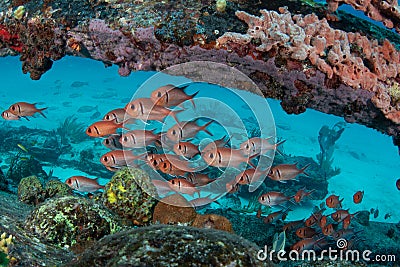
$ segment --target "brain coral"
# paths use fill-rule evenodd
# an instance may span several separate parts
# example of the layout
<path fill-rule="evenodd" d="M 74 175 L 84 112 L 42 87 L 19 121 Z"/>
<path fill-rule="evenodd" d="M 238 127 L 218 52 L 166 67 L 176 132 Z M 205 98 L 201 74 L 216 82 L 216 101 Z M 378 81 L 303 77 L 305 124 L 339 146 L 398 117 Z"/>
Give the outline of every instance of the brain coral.
<path fill-rule="evenodd" d="M 101 205 L 95 203 L 91 200 L 79 197 L 71 196 L 67 196 L 49 200 L 34 209 L 25 221 L 25 229 L 32 232 L 37 235 L 42 239 L 54 244 L 61 246 L 66 246 L 83 245 L 88 242 L 99 239 L 104 236 L 122 230 L 119 221 Z"/>
<path fill-rule="evenodd" d="M 157 192 L 156 189 L 151 182 L 149 175 L 145 172 L 136 168 L 124 168 L 116 173 L 105 187 L 104 192 L 102 197 L 104 205 L 128 221 L 130 221 L 135 225 L 145 225 L 150 223 L 154 207 L 157 201 L 153 196 L 157 196 Z"/>

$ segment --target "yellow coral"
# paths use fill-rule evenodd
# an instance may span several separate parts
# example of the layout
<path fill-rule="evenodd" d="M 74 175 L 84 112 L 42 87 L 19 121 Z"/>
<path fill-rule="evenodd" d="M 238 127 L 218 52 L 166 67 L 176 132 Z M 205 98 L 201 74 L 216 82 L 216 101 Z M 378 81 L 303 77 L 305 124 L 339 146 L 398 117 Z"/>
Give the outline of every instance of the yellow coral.
<path fill-rule="evenodd" d="M 16 10 L 13 13 L 14 19 L 15 17 L 18 21 L 19 20 L 24 16 L 25 12 L 25 8 L 22 4 L 21 6 L 18 6 Z"/>
<path fill-rule="evenodd" d="M 226 4 L 226 0 L 217 0 L 216 3 L 216 10 L 219 12 L 225 12 L 227 3 Z"/>
<path fill-rule="evenodd" d="M 117 201 L 117 197 L 115 193 L 111 190 L 111 187 L 107 192 L 108 202 L 111 203 L 111 204 L 116 202 Z"/>
<path fill-rule="evenodd" d="M 400 99 L 400 88 L 399 83 L 394 81 L 390 87 L 389 86 L 388 91 L 394 102 L 398 102 Z"/>
<path fill-rule="evenodd" d="M 122 192 L 126 192 L 127 191 L 123 185 L 122 184 L 118 184 L 117 189 Z"/>
<path fill-rule="evenodd" d="M 9 247 L 12 243 L 13 237 L 14 236 L 10 235 L 7 237 L 7 234 L 5 232 L 1 234 L 0 239 L 0 252 L 4 252 L 2 253 L 7 254 L 7 258 L 10 260 L 14 260 L 16 258 L 14 258 L 9 255 L 8 256 L 9 251 Z"/>

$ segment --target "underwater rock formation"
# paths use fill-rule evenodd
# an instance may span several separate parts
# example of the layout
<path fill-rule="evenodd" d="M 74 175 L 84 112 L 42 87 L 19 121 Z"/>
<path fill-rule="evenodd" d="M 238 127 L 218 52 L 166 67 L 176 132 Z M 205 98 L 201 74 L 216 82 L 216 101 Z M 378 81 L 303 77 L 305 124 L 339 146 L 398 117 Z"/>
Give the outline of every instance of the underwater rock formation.
<path fill-rule="evenodd" d="M 102 203 L 108 208 L 119 215 L 127 221 L 136 225 L 146 225 L 150 223 L 154 207 L 158 201 L 152 196 L 157 196 L 157 192 L 156 189 L 151 182 L 150 178 L 147 173 L 139 169 L 131 168 L 126 167 L 114 174 L 114 175 L 104 188 L 104 192 L 102 196 Z"/>
<path fill-rule="evenodd" d="M 26 177 L 22 179 L 21 180 L 18 186 L 18 199 L 24 203 L 37 205 L 39 203 L 44 201 L 44 195 L 43 193 L 44 191 L 42 183 L 37 177 L 33 175 L 33 176 Z"/>
<path fill-rule="evenodd" d="M 103 61 L 106 65 L 117 64 L 121 75 L 127 75 L 133 70 L 161 70 L 173 65 L 190 61 L 206 60 L 228 64 L 243 72 L 256 82 L 266 96 L 282 100 L 282 107 L 289 113 L 301 113 L 310 108 L 344 117 L 347 121 L 361 123 L 393 136 L 397 141 L 400 137 L 400 103 L 397 99 L 399 78 L 399 53 L 395 45 L 400 39 L 395 33 L 378 28 L 366 22 L 361 23 L 349 14 L 337 13 L 339 21 L 328 21 L 324 18 L 326 11 L 333 12 L 342 1 L 329 1 L 328 9 L 317 4 L 305 5 L 300 1 L 249 1 L 226 1 L 222 13 L 213 1 L 156 1 L 131 3 L 127 1 L 73 1 L 67 5 L 62 1 L 37 2 L 28 1 L 25 5 L 25 15 L 15 17 L 13 11 L 18 7 L 7 2 L 1 4 L 0 25 L 0 50 L 2 54 L 20 53 L 24 72 L 29 72 L 34 80 L 51 67 L 52 62 L 67 54 L 81 56 Z M 371 18 L 385 22 L 386 27 L 398 27 L 398 8 L 388 8 L 389 0 L 380 3 L 349 1 L 358 9 L 366 11 Z M 309 15 L 291 15 L 295 12 Z M 10 12 L 4 12 L 11 7 Z"/>
<path fill-rule="evenodd" d="M 36 207 L 27 218 L 24 225 L 25 229 L 35 234 L 43 240 L 61 247 L 83 246 L 89 242 L 99 239 L 104 236 L 121 230 L 120 222 L 108 211 L 102 206 L 84 198 L 71 196 L 51 199 Z"/>
<path fill-rule="evenodd" d="M 153 266 L 156 260 L 158 266 L 274 266 L 269 263 L 257 260 L 257 253 L 259 249 L 256 245 L 238 236 L 230 234 L 226 232 L 209 229 L 202 229 L 184 226 L 155 225 L 120 232 L 116 234 L 108 236 L 93 244 L 93 248 L 87 250 L 68 266 Z"/>

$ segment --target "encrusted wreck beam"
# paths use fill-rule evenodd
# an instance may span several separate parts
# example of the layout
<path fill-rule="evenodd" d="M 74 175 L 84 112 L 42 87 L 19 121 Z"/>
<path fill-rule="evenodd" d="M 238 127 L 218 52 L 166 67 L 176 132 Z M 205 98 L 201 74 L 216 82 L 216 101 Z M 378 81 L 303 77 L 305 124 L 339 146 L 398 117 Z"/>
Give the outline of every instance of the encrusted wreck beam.
<path fill-rule="evenodd" d="M 300 1 L 279 1 L 280 5 L 289 7 L 280 9 L 274 1 L 218 1 L 218 5 L 213 0 L 193 1 L 121 1 L 107 0 L 71 1 L 67 3 L 60 1 L 45 1 L 39 4 L 35 1 L 15 1 L 0 4 L 0 55 L 20 54 L 24 73 L 30 73 L 32 79 L 39 79 L 42 74 L 51 68 L 52 62 L 68 54 L 100 60 L 109 65 L 117 63 L 120 75 L 129 75 L 132 70 L 161 70 L 179 63 L 201 60 L 225 63 L 245 73 L 257 83 L 266 96 L 281 100 L 282 107 L 289 113 L 299 114 L 309 108 L 344 117 L 347 121 L 361 123 L 393 136 L 396 144 L 400 139 L 400 55 L 395 45 L 400 43 L 399 35 L 384 30 L 372 31 L 368 23 L 358 20 L 354 23 L 348 20 L 349 16 L 339 15 L 340 21 L 330 22 L 323 18 L 327 10 L 323 7 L 302 5 Z M 383 33 L 389 40 L 382 38 Z M 25 3 L 24 8 L 18 6 Z"/>

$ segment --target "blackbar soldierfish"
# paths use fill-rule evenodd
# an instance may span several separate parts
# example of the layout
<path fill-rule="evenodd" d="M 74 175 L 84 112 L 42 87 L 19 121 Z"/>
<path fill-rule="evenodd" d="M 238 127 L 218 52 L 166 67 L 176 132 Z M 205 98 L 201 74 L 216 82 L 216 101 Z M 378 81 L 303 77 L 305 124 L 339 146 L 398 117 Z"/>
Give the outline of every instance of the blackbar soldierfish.
<path fill-rule="evenodd" d="M 83 176 L 73 176 L 69 178 L 64 182 L 69 186 L 69 187 L 75 190 L 82 192 L 89 192 L 91 193 L 104 188 L 104 186 L 100 185 L 99 184 L 97 180 L 98 179 L 93 179 Z"/>
<path fill-rule="evenodd" d="M 46 117 L 42 111 L 48 109 L 46 108 L 48 107 L 44 108 L 39 109 L 35 107 L 36 103 L 32 104 L 25 102 L 18 102 L 10 106 L 8 110 L 13 114 L 21 117 L 32 116 L 36 113 L 40 113 L 45 119 Z"/>
<path fill-rule="evenodd" d="M 162 86 L 152 92 L 150 97 L 154 104 L 166 107 L 177 106 L 186 101 L 189 100 L 191 101 L 194 107 L 195 107 L 195 102 L 194 104 L 193 98 L 197 95 L 199 91 L 193 94 L 194 95 L 189 95 L 184 92 L 184 90 L 188 85 L 181 87 L 177 87 L 173 85 L 169 84 L 168 85 Z"/>
<path fill-rule="evenodd" d="M 148 146 L 152 144 L 156 141 L 160 139 L 160 134 L 156 134 L 151 130 L 133 130 L 122 134 L 122 135 L 119 141 L 122 145 L 123 147 L 136 148 L 140 148 Z"/>
<path fill-rule="evenodd" d="M 168 182 L 171 189 L 177 192 L 183 193 L 184 194 L 188 194 L 192 196 L 197 192 L 200 198 L 200 191 L 196 188 L 194 184 L 190 183 L 190 182 L 183 178 L 176 178 L 169 181 Z"/>
<path fill-rule="evenodd" d="M 271 140 L 270 142 L 271 137 L 267 138 L 253 137 L 244 142 L 240 145 L 240 149 L 242 150 L 244 154 L 248 156 L 263 155 L 272 150 L 276 150 L 281 154 L 282 154 L 277 148 L 286 141 L 284 140 L 275 144 L 271 144 Z"/>
<path fill-rule="evenodd" d="M 144 121 L 150 120 L 154 120 L 158 121 L 163 122 L 166 117 L 170 115 L 174 118 L 177 123 L 178 121 L 176 114 L 184 110 L 171 110 L 164 107 L 155 105 L 150 98 L 138 98 L 128 103 L 124 108 L 126 112 L 130 117 Z"/>
<path fill-rule="evenodd" d="M 214 135 L 206 129 L 213 121 L 212 120 L 206 123 L 205 125 L 201 126 L 197 125 L 196 123 L 197 119 L 193 121 L 186 121 L 178 123 L 173 126 L 168 130 L 166 134 L 169 140 L 176 142 L 187 139 L 192 138 L 196 136 L 198 132 L 203 131 L 207 133 L 212 136 Z"/>
<path fill-rule="evenodd" d="M 124 122 L 124 120 L 126 124 L 133 123 L 135 119 L 129 117 L 126 113 L 125 109 L 121 108 L 117 108 L 108 112 L 108 113 L 104 115 L 103 120 L 106 121 L 111 121 L 115 120 L 117 123 Z"/>
<path fill-rule="evenodd" d="M 357 191 L 353 196 L 353 201 L 356 205 L 357 204 L 361 203 L 364 195 L 364 191 Z"/>
<path fill-rule="evenodd" d="M 143 159 L 144 158 L 144 154 L 139 155 L 135 155 L 130 151 L 118 150 L 114 150 L 104 154 L 100 159 L 100 162 L 109 170 L 114 172 L 123 167 L 130 165 L 134 165 L 134 161 L 139 159 Z"/>
<path fill-rule="evenodd" d="M 98 121 L 89 126 L 86 130 L 86 134 L 91 137 L 102 137 L 113 134 L 116 134 L 117 129 L 119 128 L 128 129 L 123 126 L 123 122 L 118 123 L 114 120 L 112 121 Z"/>
<path fill-rule="evenodd" d="M 259 203 L 266 206 L 274 206 L 281 205 L 291 199 L 291 197 L 285 196 L 283 193 L 272 191 L 261 195 L 258 199 Z"/>
<path fill-rule="evenodd" d="M 232 167 L 238 167 L 244 163 L 248 164 L 255 168 L 254 164 L 251 163 L 249 158 L 243 155 L 240 149 L 234 149 L 223 147 L 218 147 L 213 150 L 209 150 L 204 153 L 202 151 L 201 155 L 204 161 L 210 166 L 217 167 L 221 167 L 223 168 L 231 166 Z"/>
<path fill-rule="evenodd" d="M 173 151 L 178 155 L 186 158 L 189 159 L 193 158 L 195 156 L 200 153 L 198 146 L 190 142 L 178 142 L 180 143 L 176 143 L 173 147 Z"/>
<path fill-rule="evenodd" d="M 311 165 L 309 164 L 300 169 L 297 168 L 296 164 L 280 164 L 271 168 L 268 177 L 273 180 L 281 182 L 285 182 L 286 181 L 295 179 L 299 174 L 303 174 L 307 176 L 309 175 L 304 171 Z"/>
<path fill-rule="evenodd" d="M 339 200 L 339 196 L 335 195 L 330 195 L 326 200 L 326 205 L 330 208 L 340 208 L 342 207 L 341 203 L 343 200 L 344 199 Z"/>

